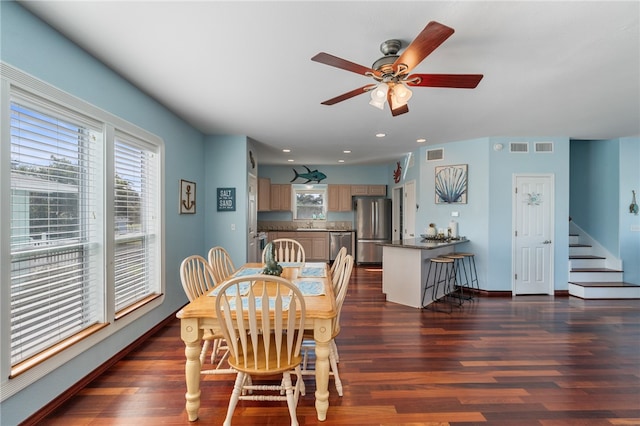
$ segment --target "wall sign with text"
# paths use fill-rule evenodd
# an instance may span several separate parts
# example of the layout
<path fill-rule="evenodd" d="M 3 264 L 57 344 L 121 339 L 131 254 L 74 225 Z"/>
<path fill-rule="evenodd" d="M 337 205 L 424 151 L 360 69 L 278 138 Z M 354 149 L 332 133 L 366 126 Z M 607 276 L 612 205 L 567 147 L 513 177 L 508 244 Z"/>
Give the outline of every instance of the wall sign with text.
<path fill-rule="evenodd" d="M 236 188 L 217 188 L 217 211 L 236 211 L 235 201 L 236 203 Z"/>

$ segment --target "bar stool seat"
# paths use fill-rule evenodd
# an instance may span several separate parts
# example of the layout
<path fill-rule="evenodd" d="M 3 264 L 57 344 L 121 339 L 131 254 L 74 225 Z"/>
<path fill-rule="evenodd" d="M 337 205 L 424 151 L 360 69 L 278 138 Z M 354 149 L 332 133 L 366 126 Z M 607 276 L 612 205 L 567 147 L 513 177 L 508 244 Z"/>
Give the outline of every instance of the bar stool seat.
<path fill-rule="evenodd" d="M 433 304 L 436 311 L 435 305 L 444 302 L 448 302 L 449 308 L 448 312 L 452 312 L 452 303 L 449 302 L 449 297 L 455 296 L 452 293 L 456 291 L 457 286 L 456 281 L 456 275 L 455 263 L 453 259 L 442 257 L 428 258 L 429 264 L 422 300 L 422 307 L 427 308 Z M 426 298 L 431 288 L 431 304 L 426 304 Z"/>

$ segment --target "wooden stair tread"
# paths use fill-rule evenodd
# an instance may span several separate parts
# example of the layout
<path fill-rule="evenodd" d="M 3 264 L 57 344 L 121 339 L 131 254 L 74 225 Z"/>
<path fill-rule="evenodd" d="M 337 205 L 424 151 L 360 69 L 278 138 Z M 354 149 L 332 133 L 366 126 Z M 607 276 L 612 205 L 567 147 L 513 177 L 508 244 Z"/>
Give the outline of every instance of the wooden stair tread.
<path fill-rule="evenodd" d="M 606 257 L 591 255 L 571 255 L 570 254 L 569 259 L 598 259 L 596 260 L 606 259 Z"/>
<path fill-rule="evenodd" d="M 585 244 L 569 244 L 569 247 L 592 247 L 591 245 Z"/>
<path fill-rule="evenodd" d="M 618 273 L 623 272 L 622 270 L 618 270 L 606 268 L 572 268 L 570 272 L 613 272 Z"/>
<path fill-rule="evenodd" d="M 622 282 L 570 282 L 568 283 L 584 287 L 640 287 L 639 285 L 630 283 Z"/>

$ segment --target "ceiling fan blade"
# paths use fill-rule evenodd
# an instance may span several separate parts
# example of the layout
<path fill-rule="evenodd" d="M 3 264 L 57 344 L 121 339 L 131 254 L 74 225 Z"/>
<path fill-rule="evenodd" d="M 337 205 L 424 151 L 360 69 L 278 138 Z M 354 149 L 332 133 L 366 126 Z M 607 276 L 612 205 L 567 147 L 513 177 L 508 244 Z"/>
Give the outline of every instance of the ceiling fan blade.
<path fill-rule="evenodd" d="M 390 90 L 389 92 L 388 90 L 387 96 L 387 100 L 393 117 L 406 113 L 409 111 L 408 106 L 406 103 L 400 106 L 395 106 L 393 101 L 393 97 Z"/>
<path fill-rule="evenodd" d="M 408 73 L 454 33 L 454 29 L 434 21 L 430 21 L 422 31 L 411 43 L 394 63 L 393 67 L 397 72 L 399 64 L 403 64 L 407 66 L 405 73 Z"/>
<path fill-rule="evenodd" d="M 311 60 L 328 65 L 332 66 L 349 71 L 362 75 L 373 74 L 379 76 L 380 72 L 372 69 L 352 62 L 335 56 L 324 52 L 321 52 L 311 58 Z"/>
<path fill-rule="evenodd" d="M 320 103 L 326 105 L 333 105 L 340 102 L 351 98 L 369 91 L 376 87 L 376 84 L 369 84 L 338 96 Z"/>
<path fill-rule="evenodd" d="M 483 74 L 414 74 L 407 77 L 406 83 L 408 86 L 429 87 L 462 88 L 475 88 L 483 78 Z M 416 82 L 411 82 L 416 78 L 420 80 Z"/>

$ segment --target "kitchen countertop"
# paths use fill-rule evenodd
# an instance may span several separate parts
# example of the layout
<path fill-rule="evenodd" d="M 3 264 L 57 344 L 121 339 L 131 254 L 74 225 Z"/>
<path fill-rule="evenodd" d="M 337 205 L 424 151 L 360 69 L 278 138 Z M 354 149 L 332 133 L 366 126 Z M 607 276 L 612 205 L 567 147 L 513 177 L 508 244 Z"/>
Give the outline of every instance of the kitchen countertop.
<path fill-rule="evenodd" d="M 453 246 L 458 244 L 470 242 L 466 238 L 464 239 L 447 241 L 431 241 L 420 238 L 415 238 L 413 239 L 400 240 L 396 240 L 386 243 L 378 243 L 379 245 L 384 246 L 415 249 L 428 250 L 436 249 L 449 246 Z"/>
<path fill-rule="evenodd" d="M 292 229 L 268 229 L 259 232 L 354 232 L 354 230 L 346 229 L 327 229 L 307 228 L 297 228 Z"/>

